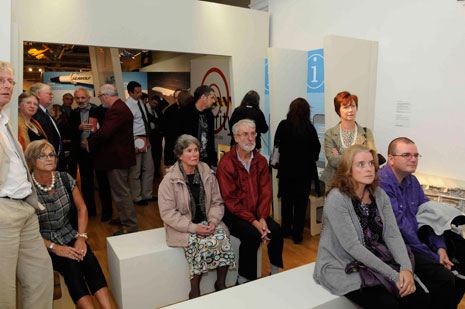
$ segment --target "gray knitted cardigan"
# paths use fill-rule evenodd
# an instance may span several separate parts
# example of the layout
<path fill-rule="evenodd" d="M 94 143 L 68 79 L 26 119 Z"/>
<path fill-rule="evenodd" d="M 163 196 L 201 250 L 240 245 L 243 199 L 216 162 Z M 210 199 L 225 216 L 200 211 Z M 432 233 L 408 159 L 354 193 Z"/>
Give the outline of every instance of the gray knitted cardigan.
<path fill-rule="evenodd" d="M 359 273 L 345 274 L 345 266 L 354 260 L 358 261 L 382 274 L 396 283 L 399 279 L 399 274 L 369 251 L 365 246 L 363 232 L 356 214 L 350 197 L 342 193 L 337 189 L 333 189 L 327 197 L 324 205 L 322 231 L 320 237 L 317 259 L 313 276 L 315 281 L 335 295 L 344 295 L 361 287 L 361 281 Z M 383 222 L 383 238 L 395 261 L 401 266 L 401 270 L 412 270 L 405 244 L 399 231 L 389 198 L 381 188 L 376 188 L 376 203 Z"/>

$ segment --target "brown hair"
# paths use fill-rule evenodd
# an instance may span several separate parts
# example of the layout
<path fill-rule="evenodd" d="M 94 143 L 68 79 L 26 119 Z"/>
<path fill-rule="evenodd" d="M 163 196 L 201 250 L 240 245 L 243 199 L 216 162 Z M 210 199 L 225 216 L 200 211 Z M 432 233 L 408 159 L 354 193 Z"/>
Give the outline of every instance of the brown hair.
<path fill-rule="evenodd" d="M 308 103 L 305 99 L 301 98 L 297 98 L 291 102 L 288 113 L 287 114 L 287 120 L 288 120 L 292 123 L 294 127 L 298 127 L 299 126 L 303 123 L 309 122 L 310 120 L 310 107 Z"/>
<path fill-rule="evenodd" d="M 388 147 L 388 155 L 394 155 L 394 153 L 397 147 L 397 144 L 401 142 L 407 144 L 415 144 L 412 140 L 406 137 L 399 137 L 391 141 Z"/>
<path fill-rule="evenodd" d="M 191 104 L 189 103 L 194 103 L 194 97 L 186 90 L 181 90 L 177 97 L 179 104 L 179 105 L 181 108 L 185 106 Z"/>
<path fill-rule="evenodd" d="M 375 177 L 373 183 L 366 186 L 372 194 L 375 195 L 375 191 L 378 186 L 379 182 L 379 178 L 378 174 L 379 166 L 377 154 L 375 150 L 368 147 L 364 145 L 356 144 L 346 149 L 341 158 L 341 160 L 334 178 L 330 188 L 328 192 L 335 188 L 339 189 L 339 191 L 346 194 L 352 198 L 358 198 L 355 192 L 356 187 L 356 183 L 352 176 L 352 166 L 355 155 L 361 152 L 369 152 L 372 154 L 375 165 Z"/>
<path fill-rule="evenodd" d="M 37 159 L 41 153 L 45 148 L 50 147 L 50 148 L 55 155 L 57 153 L 56 152 L 52 144 L 47 141 L 48 140 L 43 139 L 42 140 L 38 140 L 34 141 L 27 145 L 25 152 L 25 156 L 26 162 L 30 171 L 34 171 L 35 164 Z"/>
<path fill-rule="evenodd" d="M 334 105 L 336 113 L 340 116 L 340 110 L 341 106 L 344 106 L 351 103 L 353 100 L 358 110 L 358 96 L 354 95 L 347 91 L 342 91 L 337 94 L 334 98 Z"/>
<path fill-rule="evenodd" d="M 28 91 L 25 91 L 21 93 L 18 98 L 18 105 L 22 103 L 22 101 L 30 97 L 32 97 L 36 98 L 37 102 L 39 102 L 39 100 L 36 95 L 35 95 Z"/>

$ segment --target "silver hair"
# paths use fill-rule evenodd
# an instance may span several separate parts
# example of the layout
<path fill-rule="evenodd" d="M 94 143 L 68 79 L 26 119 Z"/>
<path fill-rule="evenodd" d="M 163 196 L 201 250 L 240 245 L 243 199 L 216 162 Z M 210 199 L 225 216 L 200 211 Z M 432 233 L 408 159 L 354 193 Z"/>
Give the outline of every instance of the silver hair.
<path fill-rule="evenodd" d="M 43 88 L 50 88 L 50 86 L 46 84 L 42 83 L 34 83 L 30 88 L 30 92 L 33 94 L 37 96 L 37 94 L 43 90 Z"/>
<path fill-rule="evenodd" d="M 2 61 L 0 61 L 0 72 L 9 72 L 13 77 L 14 73 L 14 69 L 11 63 Z"/>
<path fill-rule="evenodd" d="M 187 148 L 189 145 L 194 144 L 199 148 L 200 148 L 200 144 L 199 140 L 195 137 L 191 135 L 186 134 L 182 134 L 184 135 L 179 136 L 174 147 L 174 153 L 177 158 L 183 154 L 183 150 Z"/>
<path fill-rule="evenodd" d="M 232 130 L 232 131 L 234 135 L 238 135 L 238 133 L 239 127 L 243 126 L 250 127 L 255 129 L 256 127 L 255 123 L 253 120 L 249 119 L 242 119 L 233 125 Z"/>
<path fill-rule="evenodd" d="M 111 97 L 119 96 L 117 90 L 115 86 L 111 84 L 106 84 L 102 86 L 101 86 L 100 90 L 101 94 L 106 94 Z"/>

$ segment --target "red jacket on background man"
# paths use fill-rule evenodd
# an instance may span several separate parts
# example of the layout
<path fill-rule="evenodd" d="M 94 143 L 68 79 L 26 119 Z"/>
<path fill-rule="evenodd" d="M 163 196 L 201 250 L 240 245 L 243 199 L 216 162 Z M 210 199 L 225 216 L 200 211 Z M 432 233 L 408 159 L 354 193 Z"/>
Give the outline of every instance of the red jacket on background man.
<path fill-rule="evenodd" d="M 250 223 L 256 220 L 265 219 L 270 215 L 271 199 L 271 180 L 267 160 L 255 150 L 253 150 L 253 158 L 250 167 L 249 173 L 238 159 L 236 150 L 237 144 L 231 148 L 231 150 L 220 160 L 216 174 L 220 188 L 224 203 L 229 212 Z"/>
<path fill-rule="evenodd" d="M 91 151 L 95 153 L 95 157 L 94 166 L 95 170 L 127 169 L 136 164 L 134 143 L 133 130 L 133 114 L 127 106 L 122 100 L 117 100 L 105 113 L 101 127 L 96 133 L 89 138 L 88 142 Z"/>

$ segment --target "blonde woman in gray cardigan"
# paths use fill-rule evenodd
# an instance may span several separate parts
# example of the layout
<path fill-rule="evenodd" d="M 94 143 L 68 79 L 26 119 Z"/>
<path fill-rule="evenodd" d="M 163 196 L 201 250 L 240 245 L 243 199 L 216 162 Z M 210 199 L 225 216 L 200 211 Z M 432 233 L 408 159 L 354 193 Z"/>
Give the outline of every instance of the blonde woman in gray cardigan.
<path fill-rule="evenodd" d="M 343 295 L 364 308 L 428 308 L 429 296 L 421 288 L 417 288 L 414 281 L 411 261 L 396 222 L 389 198 L 383 190 L 378 187 L 378 166 L 376 152 L 363 145 L 355 145 L 348 148 L 341 157 L 341 161 L 324 206 L 323 223 L 314 275 L 314 280 L 336 295 Z"/>
<path fill-rule="evenodd" d="M 159 186 L 158 199 L 160 214 L 166 230 L 166 241 L 169 246 L 183 247 L 189 267 L 191 290 L 188 298 L 194 298 L 200 296 L 200 282 L 202 274 L 210 270 L 217 269 L 217 280 L 214 285 L 216 291 L 226 288 L 225 283 L 228 267 L 235 267 L 235 258 L 230 241 L 228 229 L 222 221 L 224 213 L 224 204 L 220 192 L 218 183 L 214 173 L 207 164 L 199 161 L 199 141 L 191 135 L 180 135 L 174 147 L 174 152 L 179 160 L 170 168 Z"/>
<path fill-rule="evenodd" d="M 358 109 L 358 97 L 346 91 L 344 91 L 337 94 L 334 99 L 334 105 L 336 113 L 340 116 L 341 120 L 337 125 L 329 129 L 325 132 L 324 143 L 325 154 L 327 162 L 325 169 L 320 179 L 325 183 L 326 190 L 330 187 L 343 153 L 349 147 L 356 144 L 362 144 L 366 145 L 370 148 L 376 150 L 373 135 L 370 129 L 360 126 L 356 121 L 356 117 Z"/>

